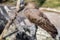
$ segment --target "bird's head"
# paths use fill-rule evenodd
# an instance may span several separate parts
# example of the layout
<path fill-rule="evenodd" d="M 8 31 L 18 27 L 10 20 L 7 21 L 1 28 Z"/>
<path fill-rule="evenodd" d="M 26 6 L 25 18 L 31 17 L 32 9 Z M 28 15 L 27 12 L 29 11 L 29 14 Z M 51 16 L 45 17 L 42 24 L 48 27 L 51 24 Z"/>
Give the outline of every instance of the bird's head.
<path fill-rule="evenodd" d="M 27 4 L 26 2 L 26 7 L 29 8 L 36 8 L 36 6 L 34 2 L 28 2 Z"/>

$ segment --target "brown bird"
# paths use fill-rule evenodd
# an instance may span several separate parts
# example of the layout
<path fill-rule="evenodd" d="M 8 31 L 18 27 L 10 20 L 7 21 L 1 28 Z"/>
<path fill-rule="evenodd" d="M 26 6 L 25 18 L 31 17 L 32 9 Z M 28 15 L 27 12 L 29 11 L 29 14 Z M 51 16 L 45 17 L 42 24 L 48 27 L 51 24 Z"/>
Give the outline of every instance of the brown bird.
<path fill-rule="evenodd" d="M 42 14 L 44 13 L 39 11 L 34 3 L 30 2 L 30 4 L 29 2 L 25 8 L 25 9 L 24 13 L 27 18 L 33 23 L 39 26 L 45 30 L 54 38 L 56 38 L 56 36 L 58 33 L 56 28 L 55 27 L 49 20 L 46 16 L 47 15 Z"/>

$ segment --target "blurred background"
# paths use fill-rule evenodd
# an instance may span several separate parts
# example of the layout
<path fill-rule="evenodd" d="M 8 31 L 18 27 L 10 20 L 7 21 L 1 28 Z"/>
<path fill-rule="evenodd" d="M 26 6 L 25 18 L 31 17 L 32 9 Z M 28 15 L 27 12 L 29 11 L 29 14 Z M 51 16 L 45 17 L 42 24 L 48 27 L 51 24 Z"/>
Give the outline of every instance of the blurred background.
<path fill-rule="evenodd" d="M 25 0 L 25 2 L 30 2 L 31 1 L 37 4 L 38 7 L 47 7 L 60 9 L 60 0 Z M 16 5 L 16 0 L 0 0 L 0 4 L 7 4 L 12 5 Z"/>

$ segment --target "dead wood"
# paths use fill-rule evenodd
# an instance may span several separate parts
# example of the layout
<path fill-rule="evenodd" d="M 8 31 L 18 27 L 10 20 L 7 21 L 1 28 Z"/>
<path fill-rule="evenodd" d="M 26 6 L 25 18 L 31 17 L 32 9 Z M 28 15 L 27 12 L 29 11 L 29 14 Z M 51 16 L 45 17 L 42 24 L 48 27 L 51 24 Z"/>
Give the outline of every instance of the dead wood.
<path fill-rule="evenodd" d="M 4 29 L 1 35 L 0 36 L 0 40 L 3 40 L 4 34 L 6 34 L 10 26 L 16 18 L 18 12 L 15 11 L 15 16 L 10 20 L 9 20 Z"/>

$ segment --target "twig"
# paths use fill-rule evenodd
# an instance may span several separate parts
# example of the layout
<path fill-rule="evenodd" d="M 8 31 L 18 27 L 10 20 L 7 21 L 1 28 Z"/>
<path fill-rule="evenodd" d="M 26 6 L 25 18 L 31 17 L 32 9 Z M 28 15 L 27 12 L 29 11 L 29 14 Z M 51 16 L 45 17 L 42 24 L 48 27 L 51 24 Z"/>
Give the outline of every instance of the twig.
<path fill-rule="evenodd" d="M 4 34 L 6 34 L 10 26 L 16 18 L 18 12 L 15 12 L 15 15 L 11 20 L 10 22 L 9 20 L 5 27 L 1 35 L 0 36 L 0 40 L 4 40 L 3 39 Z"/>

